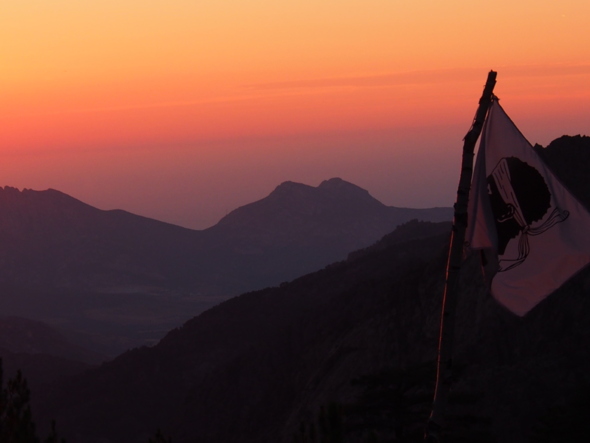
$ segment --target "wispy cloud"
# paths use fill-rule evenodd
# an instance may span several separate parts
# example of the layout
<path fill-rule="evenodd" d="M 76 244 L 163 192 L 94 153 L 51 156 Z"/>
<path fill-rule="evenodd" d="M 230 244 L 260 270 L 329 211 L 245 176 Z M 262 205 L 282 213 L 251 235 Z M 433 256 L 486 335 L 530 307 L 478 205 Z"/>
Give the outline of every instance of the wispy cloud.
<path fill-rule="evenodd" d="M 253 90 L 313 89 L 337 88 L 350 87 L 356 88 L 379 87 L 455 82 L 460 81 L 471 80 L 486 73 L 480 68 L 457 68 L 455 69 L 421 70 L 382 74 L 323 78 L 301 80 L 269 82 L 245 85 L 244 87 Z M 540 65 L 502 66 L 494 69 L 500 72 L 505 72 L 507 77 L 523 77 L 586 75 L 590 74 L 590 64 L 581 64 L 579 65 Z"/>
<path fill-rule="evenodd" d="M 226 95 L 201 99 L 155 102 L 151 103 L 132 103 L 110 106 L 101 106 L 50 111 L 30 114 L 26 117 L 45 115 L 112 112 L 145 109 L 176 108 L 197 106 L 228 105 L 255 100 L 266 97 L 282 97 L 295 95 L 324 93 L 332 90 L 353 88 L 358 89 L 446 83 L 472 81 L 477 78 L 483 80 L 486 72 L 484 68 L 463 68 L 407 71 L 401 72 L 380 74 L 321 78 L 301 80 L 268 82 L 242 85 L 242 89 L 235 90 L 235 94 Z M 512 65 L 508 66 L 492 67 L 503 79 L 518 78 L 560 77 L 590 75 L 590 64 L 583 64 Z"/>

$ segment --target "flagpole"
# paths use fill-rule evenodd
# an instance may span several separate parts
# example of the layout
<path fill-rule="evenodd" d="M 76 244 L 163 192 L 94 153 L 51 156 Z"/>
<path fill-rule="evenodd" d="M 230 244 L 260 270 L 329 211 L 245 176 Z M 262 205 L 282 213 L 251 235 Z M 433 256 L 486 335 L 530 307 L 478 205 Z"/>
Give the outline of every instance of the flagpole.
<path fill-rule="evenodd" d="M 442 304 L 437 362 L 437 371 L 434 395 L 431 413 L 425 432 L 425 441 L 435 443 L 440 441 L 439 432 L 443 425 L 443 417 L 446 407 L 451 383 L 452 369 L 452 355 L 455 319 L 454 314 L 457 297 L 457 283 L 463 256 L 463 249 L 468 219 L 467 209 L 472 176 L 475 145 L 481 133 L 488 109 L 492 101 L 493 91 L 496 81 L 496 71 L 490 71 L 471 127 L 464 139 L 461 170 L 456 202 L 454 206 L 454 215 L 446 273 L 446 278 Z"/>

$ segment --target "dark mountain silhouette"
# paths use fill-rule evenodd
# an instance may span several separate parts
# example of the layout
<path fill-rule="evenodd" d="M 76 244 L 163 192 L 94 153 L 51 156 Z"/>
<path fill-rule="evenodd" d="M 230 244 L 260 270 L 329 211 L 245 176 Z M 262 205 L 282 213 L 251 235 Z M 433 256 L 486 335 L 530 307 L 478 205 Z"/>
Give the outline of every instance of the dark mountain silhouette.
<path fill-rule="evenodd" d="M 38 191 L 4 188 L 0 193 L 0 288 L 3 294 L 0 304 L 3 313 L 42 320 L 75 332 L 76 337 L 83 333 L 82 342 L 107 353 L 130 346 L 143 337 L 126 333 L 127 323 L 150 331 L 147 336 L 154 336 L 154 329 L 171 327 L 169 317 L 177 317 L 177 308 L 165 308 L 174 299 L 183 308 L 195 309 L 199 302 L 186 303 L 182 287 L 188 277 L 177 270 L 185 268 L 190 255 L 184 249 L 192 247 L 200 233 L 119 211 L 101 211 L 57 191 Z M 163 320 L 155 321 L 156 316 Z"/>
<path fill-rule="evenodd" d="M 422 441 L 421 428 L 426 420 L 433 383 L 440 308 L 449 224 L 408 222 L 372 246 L 350 254 L 348 259 L 283 285 L 241 295 L 207 311 L 167 335 L 157 346 L 129 351 L 110 362 L 73 377 L 55 390 L 38 393 L 35 409 L 40 418 L 55 417 L 69 442 L 145 442 L 159 428 L 176 443 L 199 441 L 237 443 L 305 441 L 313 433 L 345 434 L 350 442 Z M 455 377 L 448 412 L 448 427 L 444 441 L 469 441 L 488 442 L 559 441 L 559 436 L 586 436 L 585 415 L 567 413 L 589 402 L 590 370 L 590 298 L 588 294 L 590 270 L 582 271 L 523 318 L 515 317 L 489 297 L 479 269 L 479 256 L 470 256 L 463 267 L 460 281 L 454 356 Z M 569 187 L 580 199 L 589 184 L 572 180 Z M 590 166 L 572 151 L 568 168 Z M 541 154 L 550 158 L 554 146 Z M 590 149 L 590 139 L 584 138 L 586 149 Z"/>
<path fill-rule="evenodd" d="M 40 191 L 0 188 L 0 289 L 3 294 L 0 303 L 2 313 L 50 322 L 80 344 L 111 355 L 140 344 L 153 344 L 169 329 L 227 298 L 246 291 L 277 284 L 345 258 L 350 251 L 370 244 L 402 222 L 415 218 L 434 221 L 451 219 L 450 208 L 412 209 L 387 207 L 356 186 L 339 179 L 331 179 L 316 187 L 288 182 L 281 185 L 266 198 L 233 211 L 211 228 L 201 231 L 187 229 L 117 210 L 104 212 L 55 190 Z"/>
<path fill-rule="evenodd" d="M 416 209 L 388 207 L 372 197 L 366 190 L 338 178 L 334 178 L 323 182 L 317 187 L 291 182 L 282 183 L 266 198 L 239 208 L 222 218 L 218 224 L 204 232 L 215 239 L 213 243 L 217 253 L 213 251 L 209 256 L 213 263 L 215 259 L 221 260 L 216 268 L 232 267 L 234 275 L 238 276 L 242 291 L 245 282 L 249 282 L 246 289 L 258 288 L 279 283 L 318 269 L 334 261 L 344 259 L 350 251 L 370 245 L 401 223 L 414 219 L 429 221 L 443 221 L 452 219 L 451 208 Z M 263 286 L 254 279 L 264 280 Z"/>

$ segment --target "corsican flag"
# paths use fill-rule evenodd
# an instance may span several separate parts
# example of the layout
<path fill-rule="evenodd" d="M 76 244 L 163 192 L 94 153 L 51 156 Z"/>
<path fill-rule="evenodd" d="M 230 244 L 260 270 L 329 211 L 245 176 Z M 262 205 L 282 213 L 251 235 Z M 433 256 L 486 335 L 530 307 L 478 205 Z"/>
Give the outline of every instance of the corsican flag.
<path fill-rule="evenodd" d="M 522 316 L 560 286 L 569 278 L 590 262 L 590 214 L 564 187 L 553 175 L 495 99 L 490 108 L 484 127 L 476 162 L 469 203 L 468 229 L 466 238 L 467 246 L 473 249 L 484 249 L 488 260 L 488 274 L 493 276 L 491 282 L 491 294 L 502 304 L 515 314 Z"/>

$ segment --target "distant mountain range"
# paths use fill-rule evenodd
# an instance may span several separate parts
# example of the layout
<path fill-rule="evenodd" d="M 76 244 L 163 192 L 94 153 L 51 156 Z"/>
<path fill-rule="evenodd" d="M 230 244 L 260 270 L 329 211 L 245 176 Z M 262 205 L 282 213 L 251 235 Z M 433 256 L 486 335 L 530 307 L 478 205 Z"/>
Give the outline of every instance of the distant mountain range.
<path fill-rule="evenodd" d="M 41 429 L 54 417 L 62 434 L 69 443 L 146 443 L 158 428 L 175 443 L 201 441 L 211 443 L 296 443 L 320 441 L 382 442 L 394 441 L 423 442 L 423 427 L 428 415 L 435 376 L 434 366 L 450 224 L 410 221 L 369 246 L 349 254 L 347 259 L 279 286 L 246 293 L 222 303 L 169 332 L 156 346 L 131 350 L 102 365 L 85 370 L 68 369 L 67 378 L 55 379 L 33 394 L 33 411 Z M 586 437 L 590 398 L 590 297 L 590 268 L 582 271 L 523 318 L 514 316 L 490 297 L 482 277 L 477 253 L 466 260 L 461 271 L 456 318 L 453 383 L 442 441 L 465 442 L 546 442 L 583 441 Z M 590 167 L 590 137 L 565 137 L 544 148 L 536 147 L 554 171 L 586 207 L 590 207 L 590 183 L 583 172 Z"/>
<path fill-rule="evenodd" d="M 291 182 L 282 183 L 266 198 L 232 211 L 215 226 L 200 232 L 141 217 L 121 210 L 101 211 L 56 190 L 38 191 L 0 188 L 0 289 L 3 293 L 0 305 L 2 313 L 46 321 L 65 330 L 75 331 L 76 340 L 97 351 L 112 355 L 134 346 L 153 343 L 171 328 L 225 299 L 243 292 L 278 284 L 343 259 L 351 251 L 371 244 L 400 224 L 414 218 L 429 221 L 451 220 L 451 208 L 412 209 L 388 207 L 371 197 L 367 191 L 335 177 L 315 187 Z"/>
<path fill-rule="evenodd" d="M 306 441 L 314 425 L 316 434 L 332 405 L 336 408 L 331 418 L 350 442 L 391 441 L 420 442 L 432 398 L 437 337 L 450 223 L 408 222 L 370 248 L 352 253 L 349 259 L 279 287 L 244 294 L 220 304 L 174 330 L 153 347 L 132 350 L 103 365 L 69 377 L 33 394 L 36 417 L 40 426 L 55 418 L 63 435 L 72 443 L 144 443 L 159 429 L 174 442 L 243 443 L 289 443 Z M 456 313 L 455 366 L 456 374 L 448 410 L 449 433 L 444 441 L 487 442 L 538 441 L 556 425 L 561 433 L 571 427 L 586 432 L 586 416 L 581 413 L 578 423 L 563 420 L 590 400 L 590 358 L 586 350 L 590 343 L 590 304 L 586 295 L 590 273 L 588 269 L 522 319 L 506 311 L 488 296 L 475 255 L 463 267 L 460 297 Z"/>

